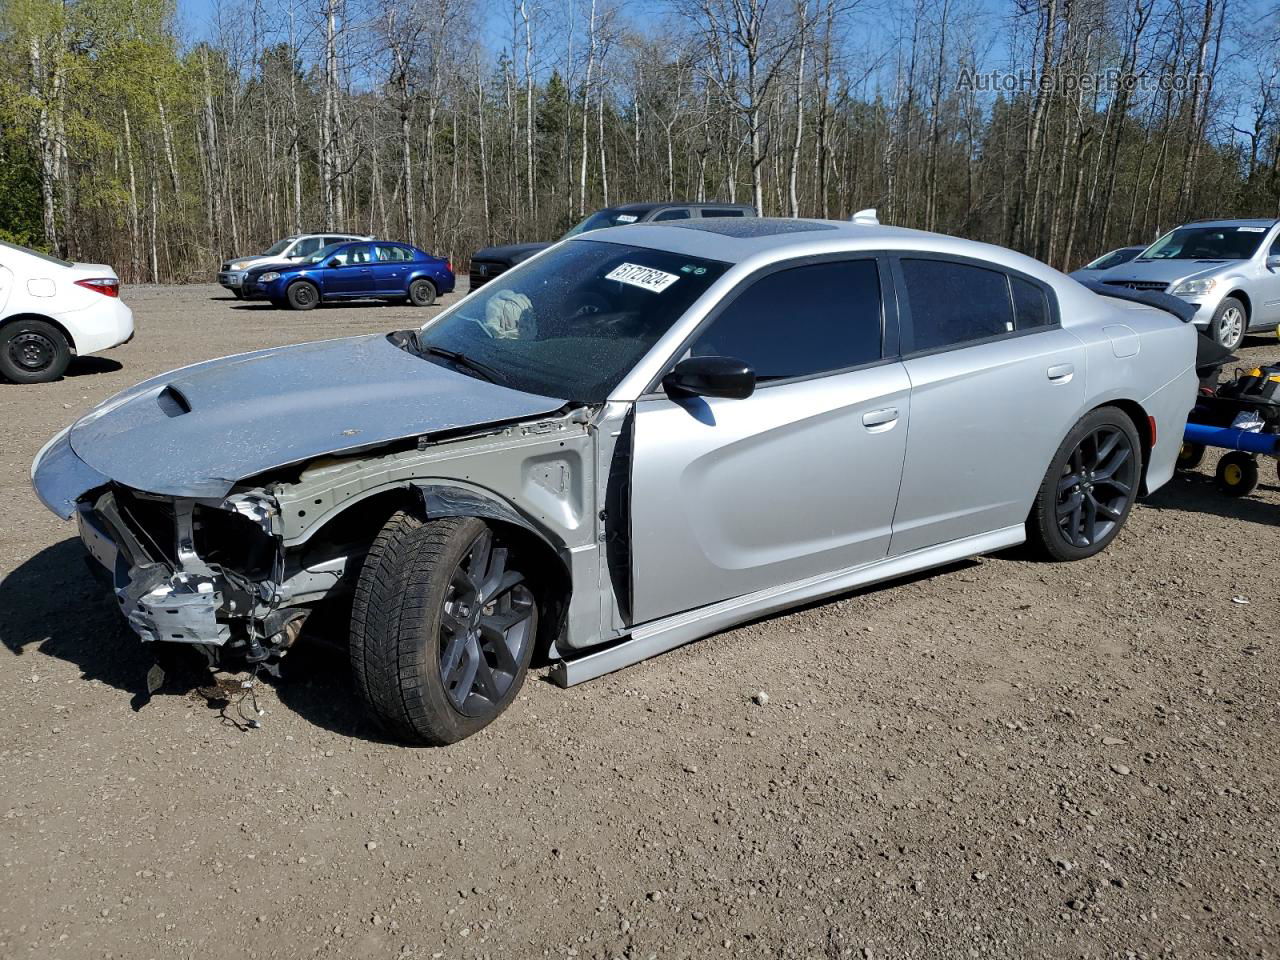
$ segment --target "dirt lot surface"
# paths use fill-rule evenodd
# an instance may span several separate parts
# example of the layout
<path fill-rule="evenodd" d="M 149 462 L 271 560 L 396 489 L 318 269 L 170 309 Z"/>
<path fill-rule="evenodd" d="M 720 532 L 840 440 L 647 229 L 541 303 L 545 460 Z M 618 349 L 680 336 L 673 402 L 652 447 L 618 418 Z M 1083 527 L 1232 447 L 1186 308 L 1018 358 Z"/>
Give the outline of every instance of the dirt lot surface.
<path fill-rule="evenodd" d="M 353 698 L 343 657 L 322 648 L 294 652 L 291 677 L 263 691 L 264 728 L 244 731 L 191 691 L 167 689 L 136 711 L 149 659 L 85 569 L 72 527 L 43 510 L 28 486 L 28 463 L 48 437 L 92 405 L 138 380 L 184 363 L 269 345 L 409 326 L 424 315 L 407 307 L 350 306 L 301 314 L 248 308 L 207 287 L 126 289 L 141 327 L 133 344 L 77 363 L 61 383 L 35 387 L 0 386 L 0 665 L 1 957 L 986 957 L 1280 957 L 1280 488 L 1271 462 L 1254 497 L 1231 502 L 1215 493 L 1207 464 L 1138 507 L 1122 537 L 1100 558 L 1068 566 L 1033 563 L 1015 554 L 978 561 L 751 624 L 566 692 L 534 676 L 508 714 L 483 734 L 446 750 L 409 749 L 381 741 Z M 1280 343 L 1253 338 L 1247 356 L 1280 359 Z"/>

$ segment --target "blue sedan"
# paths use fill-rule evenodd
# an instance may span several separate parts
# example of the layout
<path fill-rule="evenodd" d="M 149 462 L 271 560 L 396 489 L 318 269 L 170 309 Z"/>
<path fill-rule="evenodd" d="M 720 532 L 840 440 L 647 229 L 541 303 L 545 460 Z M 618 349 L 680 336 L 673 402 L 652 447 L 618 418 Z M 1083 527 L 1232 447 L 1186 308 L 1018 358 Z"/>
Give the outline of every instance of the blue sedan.
<path fill-rule="evenodd" d="M 245 295 L 251 299 L 268 299 L 276 306 L 302 310 L 312 309 L 322 302 L 352 299 L 379 299 L 409 303 L 416 306 L 430 306 L 439 294 L 453 292 L 455 279 L 451 263 L 405 243 L 376 241 L 372 242 L 344 242 L 330 245 L 298 263 L 257 268 L 249 271 L 244 282 Z"/>

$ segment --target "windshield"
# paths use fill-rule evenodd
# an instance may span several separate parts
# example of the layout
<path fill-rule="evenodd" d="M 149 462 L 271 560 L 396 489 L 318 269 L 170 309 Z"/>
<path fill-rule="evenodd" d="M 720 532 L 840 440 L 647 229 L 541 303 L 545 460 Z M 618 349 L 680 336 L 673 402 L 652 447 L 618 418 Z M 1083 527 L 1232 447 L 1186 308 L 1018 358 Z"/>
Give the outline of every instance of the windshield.
<path fill-rule="evenodd" d="M 283 254 L 286 249 L 293 243 L 296 238 L 286 238 L 279 241 L 264 252 L 264 256 L 275 256 Z"/>
<path fill-rule="evenodd" d="M 471 364 L 427 354 L 428 359 L 472 372 L 479 366 L 493 372 L 495 381 L 521 391 L 589 403 L 604 402 L 612 389 L 729 266 L 720 262 L 658 250 L 594 241 L 575 241 L 555 249 L 488 284 L 425 327 L 417 338 L 425 352 L 432 347 L 464 356 Z"/>
<path fill-rule="evenodd" d="M 1114 250 L 1089 263 L 1082 269 L 1093 270 L 1103 270 L 1130 262 L 1143 250 L 1139 247 Z"/>
<path fill-rule="evenodd" d="M 560 238 L 563 239 L 594 230 L 615 226 L 624 225 L 637 222 L 640 218 L 640 214 L 624 212 L 616 209 L 605 209 L 593 213 L 573 227 Z"/>
<path fill-rule="evenodd" d="M 1140 259 L 1193 259 L 1216 260 L 1248 259 L 1257 251 L 1266 232 L 1266 227 L 1245 225 L 1246 226 L 1184 227 L 1175 229 L 1143 252 Z"/>
<path fill-rule="evenodd" d="M 47 262 L 66 267 L 72 266 L 72 263 L 48 254 L 15 244 L 0 240 L 0 247 L 6 248 L 12 250 L 31 256 L 35 257 Z"/>

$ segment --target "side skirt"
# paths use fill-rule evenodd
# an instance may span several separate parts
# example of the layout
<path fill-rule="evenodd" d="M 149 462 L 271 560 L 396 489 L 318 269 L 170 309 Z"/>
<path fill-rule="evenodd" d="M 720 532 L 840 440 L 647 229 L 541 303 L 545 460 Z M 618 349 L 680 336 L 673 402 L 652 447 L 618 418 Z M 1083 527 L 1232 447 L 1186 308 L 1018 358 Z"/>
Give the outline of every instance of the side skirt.
<path fill-rule="evenodd" d="M 1025 541 L 1025 526 L 1020 524 L 852 568 L 822 574 L 664 618 L 635 628 L 629 637 L 611 645 L 555 664 L 550 675 L 562 687 L 572 686 L 612 672 L 754 618 L 861 587 L 1018 545 Z"/>

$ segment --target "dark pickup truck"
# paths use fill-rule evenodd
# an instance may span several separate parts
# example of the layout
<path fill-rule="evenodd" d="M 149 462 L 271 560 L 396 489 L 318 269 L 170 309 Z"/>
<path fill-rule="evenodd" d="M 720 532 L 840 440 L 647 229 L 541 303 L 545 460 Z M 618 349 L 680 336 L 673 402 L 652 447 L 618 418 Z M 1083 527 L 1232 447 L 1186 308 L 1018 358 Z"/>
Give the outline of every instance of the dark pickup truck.
<path fill-rule="evenodd" d="M 706 217 L 754 217 L 758 215 L 753 206 L 740 204 L 663 202 L 665 203 L 633 203 L 602 209 L 590 215 L 567 232 L 566 237 L 602 228 L 644 222 L 655 222 Z M 550 243 L 524 243 L 511 245 L 485 248 L 476 252 L 471 258 L 469 276 L 471 291 L 551 245 Z"/>

